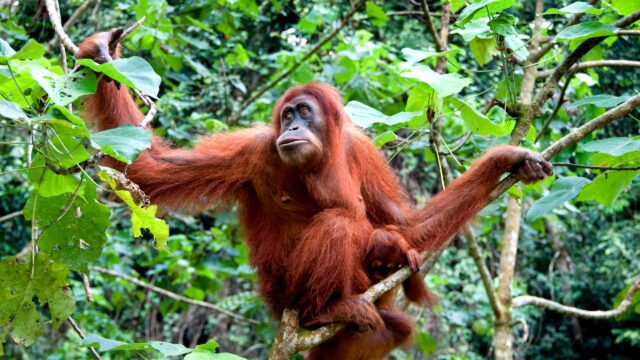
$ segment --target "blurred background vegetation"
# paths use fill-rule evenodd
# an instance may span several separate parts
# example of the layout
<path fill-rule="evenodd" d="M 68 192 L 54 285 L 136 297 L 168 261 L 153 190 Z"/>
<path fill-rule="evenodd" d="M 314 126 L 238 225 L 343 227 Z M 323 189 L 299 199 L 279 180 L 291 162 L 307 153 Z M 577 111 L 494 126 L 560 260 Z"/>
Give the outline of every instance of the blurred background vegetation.
<path fill-rule="evenodd" d="M 402 76 L 403 48 L 435 51 L 417 1 L 375 1 L 359 10 L 340 32 L 293 72 L 248 105 L 246 100 L 299 61 L 340 23 L 351 7 L 350 1 L 220 0 L 175 1 L 165 0 L 72 0 L 59 2 L 63 23 L 81 6 L 87 6 L 67 32 L 76 43 L 96 31 L 129 25 L 146 15 L 144 25 L 124 41 L 123 57 L 138 56 L 147 60 L 162 80 L 153 129 L 181 146 L 191 146 L 199 135 L 269 121 L 272 105 L 288 87 L 314 80 L 335 84 L 346 101 L 359 101 L 389 116 L 404 110 L 416 81 Z M 79 273 L 71 273 L 71 288 L 76 300 L 74 319 L 86 332 L 125 342 L 160 340 L 192 347 L 213 338 L 223 351 L 249 358 L 266 358 L 278 324 L 273 320 L 255 291 L 256 276 L 247 259 L 247 253 L 233 208 L 194 216 L 171 213 L 164 216 L 171 229 L 166 251 L 154 249 L 148 236 L 132 237 L 129 210 L 99 189 L 98 198 L 111 209 L 108 239 L 96 265 L 124 273 L 193 299 L 205 300 L 259 322 L 255 324 L 236 320 L 206 309 L 176 301 L 112 276 L 90 272 L 93 303 L 87 302 Z M 640 271 L 640 181 L 635 177 L 609 207 L 593 201 L 568 203 L 533 221 L 522 221 L 514 295 L 527 293 L 588 309 L 610 309 L 629 279 Z M 432 308 L 409 308 L 419 324 L 414 346 L 394 352 L 397 359 L 455 358 L 468 360 L 492 356 L 492 314 L 476 268 L 464 242 L 457 239 L 426 278 L 431 289 L 439 295 L 442 303 Z M 518 358 L 632 358 L 640 353 L 640 298 L 634 311 L 611 321 L 579 320 L 529 307 L 518 308 L 514 317 Z M 31 224 L 19 215 L 32 189 L 27 185 L 27 174 L 10 170 L 25 168 L 26 132 L 6 121 L 0 122 L 0 259 L 19 253 L 31 240 Z M 425 134 L 397 125 L 376 124 L 366 129 L 373 138 L 392 130 L 394 141 L 379 143 L 416 204 L 421 204 L 439 189 L 439 173 Z M 480 110 L 505 86 L 500 59 L 488 43 L 483 60 L 461 35 L 450 35 L 450 48 L 461 50 L 447 65 L 449 72 L 459 72 L 474 80 L 460 95 Z M 38 0 L 0 1 L 0 37 L 17 50 L 31 38 L 46 46 L 55 36 L 43 1 Z M 45 327 L 45 333 L 28 347 L 8 341 L 4 345 L 7 358 L 32 359 L 61 359 L 86 358 L 88 354 L 77 335 L 65 323 L 59 328 Z M 566 96 L 570 101 L 597 94 L 633 94 L 637 91 L 640 69 L 597 68 L 573 79 Z M 491 272 L 497 274 L 506 201 L 503 196 L 485 209 L 473 226 Z M 589 105 L 571 110 L 561 109 L 539 143 L 524 142 L 533 149 L 542 149 L 570 129 L 602 113 L 604 109 Z M 637 38 L 623 38 L 597 48 L 590 56 L 602 58 L 636 59 L 640 48 Z M 488 147 L 506 139 L 473 134 L 456 153 L 456 160 L 465 165 Z M 513 17 L 519 33 L 529 34 L 534 14 L 534 1 L 519 1 L 506 12 Z M 640 120 L 629 116 L 598 132 L 596 138 L 638 136 Z M 458 116 L 445 116 L 442 137 L 453 148 L 469 129 Z M 549 190 L 550 183 L 525 187 L 524 209 Z M 157 358 L 157 352 L 121 352 L 102 355 L 106 358 Z M 607 11 L 599 20 L 612 22 L 619 17 L 612 1 L 604 1 L 597 5 Z M 593 172 L 557 167 L 556 173 L 594 178 Z M 59 47 L 55 41 L 44 56 L 59 65 Z M 549 31 L 556 33 L 553 23 L 566 21 L 563 14 L 547 18 Z M 545 8 L 562 8 L 570 1 L 545 1 Z M 436 0 L 429 5 L 437 20 L 442 4 Z M 465 1 L 452 1 L 455 18 Z M 464 167 L 448 159 L 457 175 Z M 542 67 L 551 68 L 559 59 L 550 58 Z M 505 114 L 497 111 L 488 115 L 496 120 Z M 81 113 L 81 101 L 75 102 L 74 112 Z M 574 149 L 573 159 L 587 159 Z M 544 116 L 533 125 L 540 129 Z M 543 109 L 550 114 L 552 103 Z"/>

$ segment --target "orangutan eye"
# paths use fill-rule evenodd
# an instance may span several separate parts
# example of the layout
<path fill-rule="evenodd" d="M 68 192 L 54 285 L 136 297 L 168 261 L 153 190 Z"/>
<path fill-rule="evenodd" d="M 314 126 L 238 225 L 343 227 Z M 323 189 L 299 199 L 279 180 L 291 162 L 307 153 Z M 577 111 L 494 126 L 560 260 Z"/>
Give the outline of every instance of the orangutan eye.
<path fill-rule="evenodd" d="M 283 116 L 284 119 L 288 121 L 293 119 L 293 113 L 290 111 L 286 111 Z"/>
<path fill-rule="evenodd" d="M 306 118 L 307 117 L 310 115 L 310 109 L 306 106 L 302 106 L 299 111 L 301 116 Z"/>

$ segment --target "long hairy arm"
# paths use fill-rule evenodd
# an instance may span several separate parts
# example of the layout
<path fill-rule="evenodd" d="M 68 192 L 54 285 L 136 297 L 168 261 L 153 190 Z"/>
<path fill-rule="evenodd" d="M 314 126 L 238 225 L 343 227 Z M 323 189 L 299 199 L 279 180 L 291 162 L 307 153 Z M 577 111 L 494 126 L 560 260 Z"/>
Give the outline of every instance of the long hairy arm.
<path fill-rule="evenodd" d="M 127 178 L 139 185 L 144 192 L 151 197 L 151 201 L 166 208 L 190 211 L 198 211 L 221 201 L 231 201 L 237 193 L 258 171 L 271 153 L 274 142 L 274 133 L 271 127 L 256 127 L 248 129 L 214 135 L 201 138 L 193 149 L 181 149 L 172 147 L 169 143 L 158 137 L 153 137 L 151 149 L 143 151 L 133 164 L 127 165 L 108 158 L 106 164 L 123 172 Z M 94 123 L 99 130 L 108 130 L 125 124 L 139 126 L 144 118 L 134 101 L 127 87 L 103 78 L 98 85 L 96 93 L 90 96 L 85 103 L 85 119 Z M 90 58 L 100 62 L 118 59 L 120 55 L 118 45 L 113 43 L 113 39 L 117 39 L 121 31 L 118 29 L 105 32 L 96 33 L 82 42 L 78 54 L 78 58 Z"/>

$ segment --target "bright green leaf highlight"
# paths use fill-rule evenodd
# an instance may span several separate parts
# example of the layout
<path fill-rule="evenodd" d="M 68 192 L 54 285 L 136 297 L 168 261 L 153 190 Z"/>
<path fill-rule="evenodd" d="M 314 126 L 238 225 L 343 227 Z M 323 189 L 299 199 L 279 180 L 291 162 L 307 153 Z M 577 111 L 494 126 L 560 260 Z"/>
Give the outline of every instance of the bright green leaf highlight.
<path fill-rule="evenodd" d="M 628 187 L 633 179 L 640 173 L 640 171 L 606 171 L 596 177 L 593 182 L 583 189 L 577 200 L 580 201 L 588 201 L 593 200 L 605 206 L 611 206 L 622 191 Z"/>
<path fill-rule="evenodd" d="M 473 81 L 469 78 L 465 78 L 457 74 L 439 74 L 427 66 L 419 65 L 414 65 L 409 68 L 409 71 L 402 74 L 403 77 L 416 79 L 430 86 L 436 93 L 438 97 L 443 98 L 453 94 L 456 94 L 460 92 Z"/>
<path fill-rule="evenodd" d="M 169 225 L 163 220 L 155 218 L 158 209 L 157 205 L 151 205 L 147 207 L 137 204 L 130 192 L 126 190 L 120 190 L 117 183 L 106 171 L 102 171 L 98 174 L 103 181 L 107 181 L 118 197 L 129 206 L 132 211 L 132 215 L 131 219 L 133 232 L 134 236 L 138 237 L 142 236 L 142 229 L 148 229 L 154 237 L 156 247 L 160 249 L 166 249 L 166 244 L 169 234 Z"/>
<path fill-rule="evenodd" d="M 388 17 L 384 10 L 381 7 L 370 1 L 366 2 L 366 12 L 369 18 L 369 20 L 374 26 L 379 27 L 383 25 L 388 21 Z"/>
<path fill-rule="evenodd" d="M 421 113 L 412 113 L 402 112 L 392 116 L 388 116 L 375 109 L 357 101 L 351 101 L 345 105 L 345 110 L 355 124 L 363 128 L 367 128 L 376 123 L 382 123 L 388 125 L 394 125 L 408 121 L 415 116 L 419 115 Z"/>
<path fill-rule="evenodd" d="M 508 130 L 499 125 L 494 123 L 485 116 L 477 111 L 465 102 L 457 98 L 451 98 L 450 101 L 455 110 L 460 111 L 462 119 L 473 133 L 481 135 L 489 135 L 500 136 L 505 135 Z"/>

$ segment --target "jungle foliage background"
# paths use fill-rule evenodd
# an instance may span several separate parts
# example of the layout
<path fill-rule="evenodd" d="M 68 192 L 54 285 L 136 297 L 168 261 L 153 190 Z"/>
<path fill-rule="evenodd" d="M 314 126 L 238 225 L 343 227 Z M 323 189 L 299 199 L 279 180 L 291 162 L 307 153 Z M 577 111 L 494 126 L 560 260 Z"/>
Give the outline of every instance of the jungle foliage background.
<path fill-rule="evenodd" d="M 557 44 L 533 66 L 551 70 L 584 39 L 611 34 L 611 23 L 640 9 L 640 0 L 591 1 L 566 10 L 571 1 L 545 0 L 541 33 L 532 35 L 536 1 L 450 1 L 451 22 L 447 53 L 438 54 L 419 1 L 151 0 L 69 0 L 58 4 L 63 24 L 77 11 L 77 19 L 65 30 L 75 43 L 98 30 L 126 27 L 145 16 L 144 24 L 123 41 L 123 58 L 139 57 L 119 74 L 156 100 L 155 132 L 182 146 L 191 146 L 200 135 L 269 121 L 272 105 L 289 86 L 315 81 L 329 82 L 339 89 L 355 122 L 364 127 L 386 155 L 415 203 L 421 205 L 441 188 L 441 169 L 433 151 L 428 109 L 434 109 L 440 128 L 441 155 L 455 178 L 490 145 L 507 142 L 514 122 L 506 108 L 516 103 L 523 71 L 522 64 L 532 39 Z M 95 87 L 95 75 L 89 70 L 65 75 L 45 0 L 1 0 L 0 5 L 0 341 L 0 355 L 21 359 L 71 359 L 91 356 L 66 318 L 70 315 L 86 335 L 95 336 L 96 342 L 84 341 L 104 350 L 109 338 L 130 349 L 102 352 L 103 358 L 159 358 L 202 345 L 187 356 L 193 359 L 223 359 L 211 351 L 217 342 L 219 350 L 247 358 L 267 358 L 278 326 L 256 293 L 256 273 L 250 265 L 233 207 L 193 216 L 170 212 L 157 221 L 154 208 L 140 206 L 125 192 L 114 196 L 107 171 L 91 165 L 79 172 L 69 171 L 99 150 L 131 160 L 146 144 L 130 144 L 139 133 L 133 130 L 96 136 L 82 125 L 82 101 Z M 615 171 L 558 166 L 555 176 L 537 185 L 519 186 L 510 192 L 523 206 L 513 294 L 538 296 L 583 309 L 612 309 L 620 303 L 640 269 L 640 181 L 637 170 Z M 465 241 L 457 237 L 425 279 L 441 301 L 431 308 L 408 308 L 419 324 L 414 344 L 393 354 L 396 359 L 476 359 L 494 356 L 494 318 L 479 272 Z M 512 313 L 513 351 L 518 358 L 629 358 L 640 353 L 640 293 L 636 293 L 627 311 L 609 320 L 578 319 L 532 306 L 517 307 Z M 624 67 L 602 66 L 579 70 L 560 85 L 551 100 L 545 103 L 521 144 L 539 151 L 577 127 L 637 94 L 640 69 L 634 64 Z M 563 151 L 554 161 L 633 168 L 640 165 L 639 113 L 635 111 Z M 507 202 L 506 194 L 489 205 L 472 225 L 486 267 L 497 285 Z M 581 60 L 637 59 L 640 48 L 638 36 L 610 36 Z M 136 284 L 132 279 L 241 315 L 234 318 Z M 555 38 L 572 16 L 581 13 L 583 27 Z M 444 2 L 428 1 L 435 28 L 439 28 Z M 434 76 L 437 58 L 444 58 L 448 79 Z M 92 302 L 88 301 L 81 273 L 88 274 Z M 481 10 L 459 22 L 466 8 L 473 6 Z M 73 54 L 67 54 L 69 71 L 75 66 Z M 35 241 L 40 252 L 30 253 Z M 495 99 L 503 105 L 488 107 Z"/>

